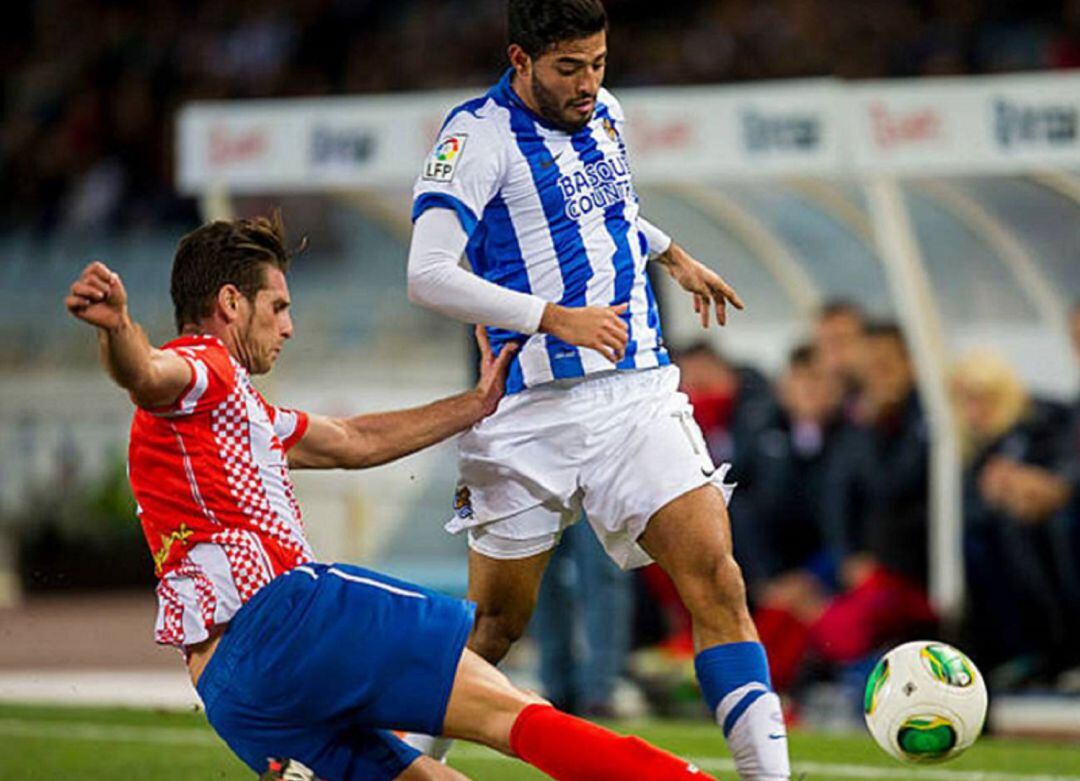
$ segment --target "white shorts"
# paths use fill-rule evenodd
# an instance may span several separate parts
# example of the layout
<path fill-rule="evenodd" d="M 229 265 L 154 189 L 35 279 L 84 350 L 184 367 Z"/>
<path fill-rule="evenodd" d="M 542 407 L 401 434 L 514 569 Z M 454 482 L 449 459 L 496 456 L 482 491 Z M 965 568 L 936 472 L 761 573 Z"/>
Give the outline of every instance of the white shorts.
<path fill-rule="evenodd" d="M 636 543 L 653 514 L 679 496 L 708 483 L 716 484 L 729 502 L 734 486 L 723 482 L 730 465 L 714 466 L 685 394 L 678 391 L 679 369 L 670 366 L 648 370 L 604 374 L 570 381 L 558 381 L 504 398 L 495 412 L 463 435 L 458 446 L 460 475 L 453 519 L 445 526 L 452 534 L 468 530 L 470 548 L 494 559 L 521 559 L 549 550 L 557 544 L 561 531 L 578 520 L 583 510 L 609 556 L 625 570 L 652 562 Z"/>

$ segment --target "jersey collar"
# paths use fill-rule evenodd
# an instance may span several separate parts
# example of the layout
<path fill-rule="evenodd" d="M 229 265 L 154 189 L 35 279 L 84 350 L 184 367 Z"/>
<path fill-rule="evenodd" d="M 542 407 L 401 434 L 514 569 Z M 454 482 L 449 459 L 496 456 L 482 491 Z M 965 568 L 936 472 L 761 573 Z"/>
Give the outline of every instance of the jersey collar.
<path fill-rule="evenodd" d="M 511 109 L 517 109 L 523 112 L 535 123 L 547 129 L 569 136 L 590 132 L 590 127 L 592 120 L 583 127 L 574 133 L 570 133 L 535 112 L 521 99 L 512 86 L 512 81 L 514 74 L 514 68 L 508 68 L 500 80 L 491 90 L 491 94 L 497 102 Z"/>

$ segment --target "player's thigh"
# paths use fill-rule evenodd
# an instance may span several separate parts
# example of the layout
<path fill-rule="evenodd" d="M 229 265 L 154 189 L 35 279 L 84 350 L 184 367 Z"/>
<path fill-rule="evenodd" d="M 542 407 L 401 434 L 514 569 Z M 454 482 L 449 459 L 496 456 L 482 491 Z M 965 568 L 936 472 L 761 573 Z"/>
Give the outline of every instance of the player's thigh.
<path fill-rule="evenodd" d="M 714 484 L 704 484 L 675 498 L 657 510 L 651 517 L 638 542 L 662 567 L 669 564 L 692 568 L 702 568 L 718 555 L 730 555 L 733 547 L 729 514 L 721 491 Z"/>
<path fill-rule="evenodd" d="M 512 728 L 520 712 L 528 705 L 545 702 L 540 696 L 517 688 L 498 669 L 470 650 L 466 649 L 459 663 L 445 716 L 443 732 L 445 736 L 478 742 L 507 754 L 512 754 L 509 741 Z"/>
<path fill-rule="evenodd" d="M 706 484 L 683 494 L 660 508 L 650 519 L 638 543 L 671 577 L 688 607 L 693 611 L 693 604 L 702 600 L 709 601 L 718 576 L 733 565 L 731 527 L 726 505 L 721 491 L 713 484 Z"/>
<path fill-rule="evenodd" d="M 649 562 L 639 543 L 640 538 L 669 505 L 676 504 L 684 508 L 690 495 L 703 486 L 716 483 L 728 492 L 732 487 L 722 484 L 729 465 L 715 466 L 685 395 L 677 391 L 678 374 L 665 369 L 628 378 L 627 401 L 613 406 L 608 419 L 593 421 L 596 445 L 582 469 L 582 483 L 586 513 L 610 557 L 623 568 L 631 568 Z"/>
<path fill-rule="evenodd" d="M 470 548 L 468 564 L 468 599 L 477 604 L 477 623 L 493 621 L 513 630 L 523 630 L 535 608 L 543 575 L 555 546 L 547 550 L 519 559 L 495 558 Z"/>

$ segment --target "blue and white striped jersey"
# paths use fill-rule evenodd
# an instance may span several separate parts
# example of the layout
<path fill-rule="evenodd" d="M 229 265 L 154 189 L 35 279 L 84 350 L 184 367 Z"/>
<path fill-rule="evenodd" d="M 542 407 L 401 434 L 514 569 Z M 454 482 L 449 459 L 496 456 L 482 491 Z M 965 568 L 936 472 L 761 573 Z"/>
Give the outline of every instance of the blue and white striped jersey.
<path fill-rule="evenodd" d="M 646 274 L 647 243 L 638 226 L 639 204 L 633 185 L 623 133 L 624 117 L 619 104 L 607 90 L 600 91 L 592 121 L 573 135 L 557 128 L 528 109 L 512 89 L 510 71 L 484 96 L 467 102 L 451 111 L 414 190 L 413 221 L 430 208 L 452 208 L 469 238 L 465 252 L 474 272 L 495 284 L 570 307 L 629 304 L 625 317 L 630 330 L 626 355 L 616 366 L 595 350 L 571 346 L 548 334 L 527 335 L 496 328 L 487 328 L 495 352 L 508 342 L 517 340 L 522 346 L 512 364 L 506 386 L 509 394 L 557 379 L 574 378 L 601 371 L 649 368 L 670 363 L 663 341 L 655 299 Z"/>

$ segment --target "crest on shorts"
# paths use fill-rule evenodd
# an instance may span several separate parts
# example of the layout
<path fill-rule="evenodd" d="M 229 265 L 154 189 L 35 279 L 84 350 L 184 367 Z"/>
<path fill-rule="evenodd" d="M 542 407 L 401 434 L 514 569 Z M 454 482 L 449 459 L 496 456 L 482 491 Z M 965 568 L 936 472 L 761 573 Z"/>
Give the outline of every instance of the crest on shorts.
<path fill-rule="evenodd" d="M 259 781 L 320 781 L 311 770 L 296 760 L 269 758 L 268 763 L 268 769 L 260 777 Z"/>
<path fill-rule="evenodd" d="M 471 493 L 469 488 L 464 485 L 459 485 L 455 494 L 454 505 L 454 509 L 457 516 L 462 519 L 470 518 L 474 516 L 471 500 Z"/>

